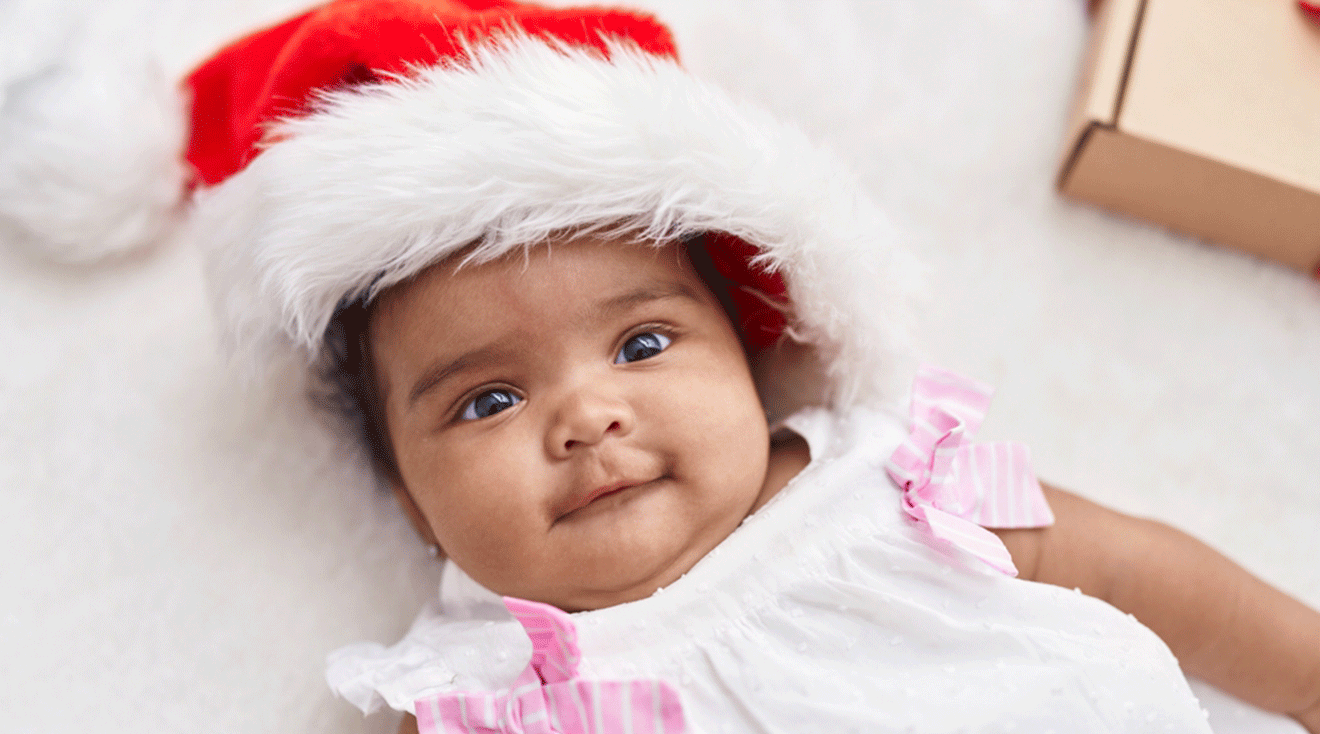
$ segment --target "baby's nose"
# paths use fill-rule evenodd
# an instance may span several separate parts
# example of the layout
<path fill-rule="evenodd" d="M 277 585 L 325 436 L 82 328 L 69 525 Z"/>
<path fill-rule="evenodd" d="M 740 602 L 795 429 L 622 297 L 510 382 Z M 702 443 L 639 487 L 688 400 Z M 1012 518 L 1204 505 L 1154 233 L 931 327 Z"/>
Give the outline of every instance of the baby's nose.
<path fill-rule="evenodd" d="M 621 437 L 631 432 L 635 422 L 635 415 L 627 402 L 619 397 L 606 394 L 603 390 L 587 387 L 566 396 L 547 435 L 548 449 L 551 454 L 558 457 L 567 457 L 579 450 L 597 445 L 610 436 Z"/>

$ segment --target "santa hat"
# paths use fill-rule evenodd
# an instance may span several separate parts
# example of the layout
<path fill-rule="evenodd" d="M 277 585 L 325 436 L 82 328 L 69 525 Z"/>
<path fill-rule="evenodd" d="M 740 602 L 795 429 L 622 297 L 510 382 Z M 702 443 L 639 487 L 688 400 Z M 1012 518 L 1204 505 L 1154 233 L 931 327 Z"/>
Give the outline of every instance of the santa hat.
<path fill-rule="evenodd" d="M 326 326 L 343 303 L 367 299 L 457 252 L 481 261 L 542 243 L 567 230 L 618 228 L 655 242 L 703 237 L 718 269 L 731 281 L 743 339 L 758 355 L 755 367 L 767 406 L 779 413 L 805 402 L 845 405 L 885 401 L 905 361 L 907 306 L 915 270 L 886 220 L 842 163 L 798 132 L 692 76 L 680 67 L 670 31 L 647 14 L 600 8 L 549 8 L 500 0 L 334 0 L 287 21 L 239 40 L 203 64 L 186 80 L 192 95 L 192 125 L 187 157 L 195 170 L 194 206 L 188 216 L 187 239 L 203 246 L 222 326 L 232 351 L 260 370 L 289 356 L 308 366 L 320 359 Z"/>

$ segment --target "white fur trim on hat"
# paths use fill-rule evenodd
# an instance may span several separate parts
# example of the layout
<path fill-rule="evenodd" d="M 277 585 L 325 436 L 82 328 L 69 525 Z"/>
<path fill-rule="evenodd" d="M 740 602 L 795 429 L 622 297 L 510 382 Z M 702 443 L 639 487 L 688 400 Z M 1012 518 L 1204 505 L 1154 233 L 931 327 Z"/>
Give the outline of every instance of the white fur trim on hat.
<path fill-rule="evenodd" d="M 190 236 L 204 245 L 225 335 L 236 356 L 259 368 L 284 355 L 316 360 L 327 323 L 344 298 L 374 294 L 473 244 L 472 258 L 483 260 L 542 242 L 565 229 L 623 224 L 649 238 L 668 239 L 705 231 L 725 231 L 761 248 L 763 266 L 784 273 L 794 309 L 789 331 L 815 355 L 804 368 L 817 374 L 820 401 L 839 405 L 883 401 L 907 352 L 908 301 L 918 271 L 889 224 L 841 162 L 809 141 L 803 134 L 699 81 L 673 63 L 618 46 L 607 61 L 592 53 L 522 38 L 474 50 L 471 62 L 418 70 L 414 77 L 327 95 L 317 113 L 278 125 L 272 144 L 243 170 L 198 197 Z M 772 367 L 759 378 L 765 395 L 786 368 Z M 791 346 L 780 351 L 802 367 Z"/>

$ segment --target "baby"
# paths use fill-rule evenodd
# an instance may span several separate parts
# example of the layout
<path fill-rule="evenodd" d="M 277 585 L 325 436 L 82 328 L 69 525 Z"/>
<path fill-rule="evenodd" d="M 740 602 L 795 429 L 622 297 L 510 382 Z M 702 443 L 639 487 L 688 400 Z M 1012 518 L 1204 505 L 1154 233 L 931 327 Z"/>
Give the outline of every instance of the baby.
<path fill-rule="evenodd" d="M 351 412 L 380 472 L 427 541 L 446 557 L 440 600 L 395 647 L 351 646 L 331 656 L 331 686 L 368 712 L 383 702 L 410 714 L 402 726 L 427 731 L 1207 731 L 1180 668 L 1320 732 L 1320 614 L 1268 587 L 1193 539 L 1163 525 L 1126 517 L 1036 482 L 1021 445 L 973 443 L 990 391 L 947 372 L 923 368 L 911 393 L 894 388 L 903 363 L 903 295 L 914 287 L 907 256 L 845 169 L 794 132 L 684 74 L 666 29 L 643 14 L 472 1 L 338 0 L 233 44 L 195 72 L 191 160 L 205 188 L 193 216 L 193 236 L 207 245 L 220 313 L 236 350 L 260 360 L 300 354 L 317 361 Z"/>

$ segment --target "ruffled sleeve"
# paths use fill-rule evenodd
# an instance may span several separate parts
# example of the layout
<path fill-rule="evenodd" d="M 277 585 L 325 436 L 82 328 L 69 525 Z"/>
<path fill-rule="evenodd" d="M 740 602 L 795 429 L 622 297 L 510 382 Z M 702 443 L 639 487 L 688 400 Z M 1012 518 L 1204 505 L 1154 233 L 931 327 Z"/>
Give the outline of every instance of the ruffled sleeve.
<path fill-rule="evenodd" d="M 327 656 L 326 679 L 333 692 L 369 715 L 384 706 L 411 713 L 414 701 L 422 696 L 474 685 L 478 682 L 471 673 L 475 669 L 488 667 L 494 680 L 517 670 L 518 654 L 510 653 L 528 645 L 500 597 L 481 586 L 448 561 L 442 573 L 438 601 L 425 606 L 402 639 L 391 647 L 376 643 L 359 643 L 342 647 Z M 483 666 L 458 665 L 479 657 L 483 660 Z"/>

